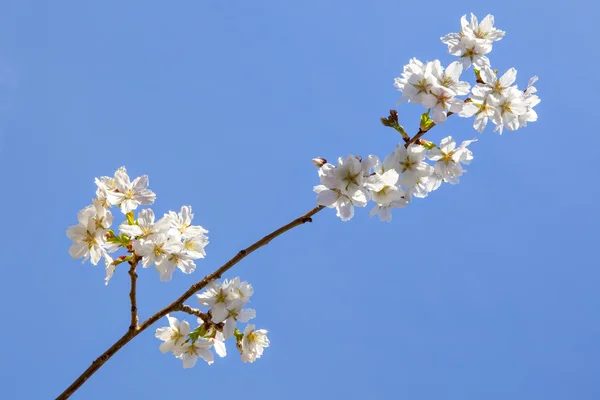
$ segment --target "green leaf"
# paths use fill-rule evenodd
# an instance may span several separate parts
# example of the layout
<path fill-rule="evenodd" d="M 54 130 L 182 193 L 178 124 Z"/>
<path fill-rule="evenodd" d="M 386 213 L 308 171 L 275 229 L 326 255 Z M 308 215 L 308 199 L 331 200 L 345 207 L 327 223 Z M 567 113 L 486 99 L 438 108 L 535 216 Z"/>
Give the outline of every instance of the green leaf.
<path fill-rule="evenodd" d="M 422 132 L 426 132 L 434 126 L 435 124 L 432 119 L 431 119 L 429 114 L 430 110 L 426 111 L 428 112 L 422 114 L 420 120 L 420 129 Z"/>

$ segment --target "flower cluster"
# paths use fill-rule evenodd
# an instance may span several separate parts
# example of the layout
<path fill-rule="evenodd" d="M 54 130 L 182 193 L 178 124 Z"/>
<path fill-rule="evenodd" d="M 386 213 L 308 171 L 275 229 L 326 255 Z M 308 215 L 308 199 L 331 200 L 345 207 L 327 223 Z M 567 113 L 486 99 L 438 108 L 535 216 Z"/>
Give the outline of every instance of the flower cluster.
<path fill-rule="evenodd" d="M 513 67 L 500 77 L 490 66 L 489 54 L 493 43 L 503 38 L 504 32 L 494 27 L 494 17 L 488 14 L 481 22 L 472 14 L 470 22 L 462 16 L 460 33 L 451 33 L 441 38 L 451 54 L 460 57 L 444 68 L 439 60 L 423 62 L 413 57 L 405 67 L 400 77 L 395 78 L 394 85 L 402 94 L 400 101 L 423 105 L 427 110 L 421 117 L 418 134 L 411 138 L 398 121 L 398 113 L 393 109 L 389 118 L 381 118 L 384 125 L 395 129 L 402 134 L 403 142 L 381 162 L 377 156 L 371 155 L 365 159 L 352 155 L 339 159 L 337 167 L 320 158 L 312 160 L 319 168 L 320 185 L 314 187 L 319 205 L 337 209 L 337 215 L 345 222 L 354 216 L 354 207 L 365 207 L 371 199 L 375 204 L 369 216 L 377 214 L 381 220 L 391 222 L 391 209 L 405 207 L 414 198 L 423 198 L 446 182 L 456 184 L 465 171 L 463 166 L 468 165 L 473 158 L 473 154 L 467 147 L 477 139 L 463 141 L 459 147 L 451 136 L 445 137 L 438 145 L 420 138 L 434 126 L 445 122 L 450 115 L 455 114 L 467 118 L 474 117 L 474 128 L 481 133 L 490 119 L 496 126 L 495 130 L 501 134 L 504 129 L 515 130 L 537 120 L 537 114 L 533 109 L 540 101 L 534 84 L 538 77 L 533 77 L 524 91 L 519 90 L 515 83 L 517 72 Z M 472 66 L 474 71 L 475 84 L 460 80 L 462 72 Z M 436 163 L 431 165 L 428 160 Z"/>
<path fill-rule="evenodd" d="M 192 331 L 187 321 L 180 322 L 175 318 L 168 315 L 169 327 L 158 328 L 155 336 L 164 342 L 158 347 L 163 353 L 170 352 L 178 358 L 182 359 L 184 368 L 193 368 L 199 356 L 209 364 L 214 363 L 214 356 L 209 348 L 214 347 L 216 353 L 221 357 L 225 357 L 227 353 L 225 343 L 228 338 L 234 337 L 243 362 L 253 362 L 262 355 L 265 347 L 269 347 L 270 343 L 265 329 L 256 330 L 254 324 L 247 324 L 242 333 L 237 327 L 238 322 L 245 323 L 256 316 L 255 309 L 243 308 L 255 291 L 248 282 L 241 282 L 239 278 L 222 282 L 212 281 L 203 293 L 196 295 L 200 304 L 210 308 L 204 319 L 198 318 L 198 327 Z"/>
<path fill-rule="evenodd" d="M 96 197 L 91 204 L 78 213 L 78 224 L 68 228 L 67 235 L 73 242 L 69 252 L 73 258 L 83 258 L 84 262 L 89 259 L 94 266 L 104 257 L 106 268 L 106 284 L 110 280 L 117 266 L 123 262 L 136 263 L 140 261 L 144 268 L 154 265 L 160 276 L 160 281 L 169 281 L 176 267 L 188 274 L 194 271 L 196 266 L 194 260 L 205 257 L 205 247 L 208 243 L 207 232 L 202 226 L 192 226 L 193 213 L 190 206 L 183 206 L 179 212 L 170 211 L 156 222 L 153 210 L 148 208 L 141 210 L 136 218 L 134 211 L 140 206 L 154 204 L 156 195 L 148 189 L 148 176 L 141 176 L 131 181 L 124 166 L 115 171 L 114 177 L 103 177 L 94 179 L 97 186 Z M 114 218 L 110 211 L 111 206 L 117 206 L 125 216 L 125 221 L 118 226 L 119 234 L 110 228 Z M 129 254 L 114 258 L 111 254 L 121 248 Z"/>

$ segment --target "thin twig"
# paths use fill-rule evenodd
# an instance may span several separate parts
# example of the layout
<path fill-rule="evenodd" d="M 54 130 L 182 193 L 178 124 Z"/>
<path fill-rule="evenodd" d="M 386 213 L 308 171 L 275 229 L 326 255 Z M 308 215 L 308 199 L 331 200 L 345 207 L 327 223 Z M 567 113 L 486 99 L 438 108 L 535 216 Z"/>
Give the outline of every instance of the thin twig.
<path fill-rule="evenodd" d="M 206 313 L 203 313 L 201 310 L 193 308 L 187 305 L 182 305 L 175 311 L 179 311 L 184 312 L 198 317 L 203 320 L 201 321 L 207 322 L 210 320 L 210 316 Z"/>
<path fill-rule="evenodd" d="M 138 263 L 138 259 L 134 258 L 129 262 L 130 264 L 129 274 L 131 279 L 130 299 L 131 307 L 131 320 L 129 328 L 130 331 L 135 330 L 138 328 L 139 317 L 137 311 L 136 286 L 137 278 L 136 267 Z"/>
<path fill-rule="evenodd" d="M 311 217 L 323 209 L 323 206 L 317 206 L 305 214 L 264 237 L 247 248 L 240 251 L 230 260 L 200 281 L 194 284 L 176 300 L 153 315 L 139 325 L 137 329 L 130 329 L 108 349 L 100 356 L 61 394 L 57 398 L 57 400 L 67 399 L 76 391 L 103 365 L 126 344 L 139 334 L 169 313 L 179 310 L 183 307 L 183 303 L 195 293 L 204 288 L 210 281 L 220 278 L 223 274 L 249 254 L 266 245 L 272 240 L 293 228 L 312 221 Z M 134 285 L 132 280 L 132 290 L 135 294 Z"/>

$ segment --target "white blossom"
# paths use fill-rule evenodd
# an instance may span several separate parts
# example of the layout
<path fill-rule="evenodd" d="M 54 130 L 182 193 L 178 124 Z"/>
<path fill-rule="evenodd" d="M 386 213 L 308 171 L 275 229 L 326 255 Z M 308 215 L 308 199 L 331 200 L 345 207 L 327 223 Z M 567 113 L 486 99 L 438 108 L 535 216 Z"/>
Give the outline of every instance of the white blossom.
<path fill-rule="evenodd" d="M 196 341 L 183 343 L 181 346 L 176 349 L 175 355 L 183 361 L 183 368 L 192 368 L 196 363 L 198 358 L 203 358 L 210 366 L 214 361 L 214 354 L 209 350 L 213 343 L 212 341 L 204 338 L 198 338 Z"/>
<path fill-rule="evenodd" d="M 523 93 L 522 97 L 524 103 L 526 107 L 526 113 L 519 115 L 519 127 L 526 127 L 528 122 L 533 122 L 537 121 L 537 112 L 532 108 L 541 102 L 540 98 L 536 95 L 537 89 L 532 85 L 538 80 L 538 76 L 533 76 L 529 81 L 527 89 Z"/>
<path fill-rule="evenodd" d="M 208 233 L 208 231 L 201 226 L 193 226 L 191 225 L 194 215 L 191 206 L 182 206 L 179 214 L 173 211 L 169 211 L 168 216 L 171 223 L 171 227 L 179 231 L 183 238 L 193 237 Z"/>
<path fill-rule="evenodd" d="M 403 72 L 400 77 L 395 78 L 394 85 L 403 95 L 399 101 L 400 102 L 407 100 L 413 103 L 422 103 L 423 97 L 427 95 L 432 87 L 436 83 L 436 79 L 432 74 L 433 62 L 429 62 L 425 64 L 413 57 L 408 64 L 404 66 Z"/>
<path fill-rule="evenodd" d="M 192 258 L 195 259 L 202 258 L 206 257 L 206 253 L 204 249 L 209 243 L 208 237 L 203 234 L 198 235 L 190 237 L 186 237 L 183 241 L 183 251 Z"/>
<path fill-rule="evenodd" d="M 519 116 L 524 115 L 527 111 L 527 107 L 523 99 L 523 94 L 514 86 L 505 92 L 505 95 L 500 95 L 497 93 L 492 93 L 488 98 L 489 104 L 495 108 L 495 115 L 493 121 L 496 125 L 495 131 L 498 131 L 501 135 L 504 127 L 512 131 L 519 128 Z"/>
<path fill-rule="evenodd" d="M 455 61 L 448 65 L 448 67 L 444 69 L 439 61 L 437 60 L 432 62 L 431 73 L 435 78 L 435 85 L 449 89 L 456 95 L 467 95 L 469 92 L 470 84 L 464 81 L 460 81 L 460 76 L 463 70 L 463 66 L 461 62 Z"/>
<path fill-rule="evenodd" d="M 225 322 L 223 330 L 223 335 L 225 339 L 232 337 L 236 326 L 236 322 L 246 322 L 256 317 L 256 311 L 253 309 L 243 309 L 244 301 L 237 301 L 226 308 L 217 308 L 213 307 L 211 310 L 212 316 L 212 321 L 215 323 Z"/>
<path fill-rule="evenodd" d="M 319 170 L 319 174 L 322 185 L 315 186 L 314 190 L 317 194 L 317 204 L 331 208 L 336 208 L 338 216 L 344 221 L 351 219 L 354 214 L 354 206 L 365 207 L 368 201 L 368 193 L 364 186 L 365 180 L 363 167 L 358 159 L 352 155 L 348 155 L 345 160 L 339 158 L 337 167 L 327 163 L 322 166 Z"/>
<path fill-rule="evenodd" d="M 171 230 L 166 234 L 157 234 L 147 239 L 140 239 L 134 243 L 133 248 L 138 255 L 142 256 L 142 266 L 146 268 L 155 263 L 162 279 L 164 272 L 164 268 L 160 270 L 160 265 L 165 262 L 169 262 L 168 259 L 171 255 L 179 253 L 184 249 L 181 240 L 181 236 L 178 231 Z"/>
<path fill-rule="evenodd" d="M 480 133 L 484 130 L 490 118 L 494 118 L 496 114 L 495 108 L 487 102 L 488 94 L 484 93 L 481 95 L 477 95 L 473 94 L 469 97 L 471 101 L 464 104 L 462 109 L 458 114 L 459 116 L 468 118 L 474 116 L 475 116 L 473 127 Z"/>
<path fill-rule="evenodd" d="M 104 248 L 106 231 L 102 228 L 98 228 L 93 218 L 89 218 L 85 224 L 81 223 L 68 227 L 66 234 L 73 242 L 69 249 L 70 255 L 74 258 L 83 258 L 82 264 L 89 259 L 93 265 L 97 265 L 101 257 L 108 254 Z"/>
<path fill-rule="evenodd" d="M 437 124 L 445 122 L 447 118 L 447 113 L 450 112 L 457 113 L 461 111 L 463 106 L 463 101 L 454 97 L 455 93 L 450 89 L 440 86 L 435 86 L 430 89 L 429 94 L 424 96 L 422 102 L 425 107 L 431 109 L 431 119 Z"/>
<path fill-rule="evenodd" d="M 244 335 L 241 342 L 242 353 L 241 355 L 243 362 L 249 362 L 251 363 L 262 356 L 265 348 L 270 346 L 270 342 L 267 336 L 268 331 L 263 329 L 255 330 L 255 325 L 249 323 L 244 330 Z"/>
<path fill-rule="evenodd" d="M 140 205 L 150 205 L 154 203 L 156 197 L 155 193 L 147 189 L 148 183 L 148 177 L 145 175 L 138 177 L 132 182 L 125 170 L 120 170 L 115 173 L 114 183 L 117 190 L 107 192 L 107 199 L 110 204 L 119 206 L 121 210 L 124 214 L 136 209 Z"/>
<path fill-rule="evenodd" d="M 133 225 L 129 225 L 126 221 L 119 226 L 120 231 L 132 238 L 143 239 L 148 239 L 154 235 L 161 234 L 167 234 L 170 227 L 170 220 L 166 218 L 162 218 L 157 222 L 155 224 L 155 215 L 152 209 L 144 209 L 138 214 L 137 223 Z"/>
<path fill-rule="evenodd" d="M 466 147 L 477 139 L 465 141 L 456 149 L 456 142 L 449 136 L 441 140 L 440 146 L 429 151 L 428 159 L 436 161 L 436 163 L 434 167 L 435 173 L 450 183 L 455 184 L 459 183 L 459 177 L 464 173 L 461 164 L 468 165 L 473 158 L 472 152 Z"/>
<path fill-rule="evenodd" d="M 183 344 L 190 332 L 190 324 L 185 320 L 180 322 L 177 318 L 167 315 L 169 325 L 168 327 L 164 327 L 156 329 L 155 337 L 163 341 L 159 348 L 163 354 L 170 351 L 177 352 L 179 347 Z"/>

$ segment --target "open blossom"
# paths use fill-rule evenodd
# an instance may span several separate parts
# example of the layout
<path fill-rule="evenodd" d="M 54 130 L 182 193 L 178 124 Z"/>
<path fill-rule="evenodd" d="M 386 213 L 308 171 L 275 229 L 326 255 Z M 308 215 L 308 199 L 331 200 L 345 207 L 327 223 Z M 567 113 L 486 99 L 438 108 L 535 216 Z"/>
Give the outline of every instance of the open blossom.
<path fill-rule="evenodd" d="M 535 76 L 530 79 L 527 89 L 523 93 L 522 97 L 524 103 L 526 107 L 526 113 L 519 115 L 519 126 L 523 127 L 527 126 L 527 122 L 535 122 L 537 119 L 537 112 L 532 108 L 541 102 L 540 98 L 536 95 L 537 89 L 533 85 L 539 78 Z"/>
<path fill-rule="evenodd" d="M 103 213 L 106 213 L 102 217 L 96 214 L 96 206 L 89 206 L 80 211 L 77 217 L 80 222 L 76 225 L 70 226 L 67 230 L 67 236 L 74 242 L 69 249 L 69 254 L 74 258 L 79 258 L 84 257 L 82 262 L 86 262 L 89 258 L 93 265 L 97 265 L 101 257 L 109 254 L 104 247 L 106 243 L 106 230 L 113 218 L 108 218 L 110 212 L 101 207 Z"/>
<path fill-rule="evenodd" d="M 491 50 L 491 46 L 494 41 L 501 40 L 505 33 L 505 32 L 494 27 L 494 17 L 491 15 L 487 15 L 479 24 L 477 17 L 473 14 L 472 14 L 469 22 L 464 14 L 461 18 L 461 30 L 457 33 L 451 33 L 441 38 L 442 43 L 446 44 L 450 53 L 456 55 L 462 55 L 459 48 L 462 39 L 465 38 L 484 44 L 489 45 Z"/>
<path fill-rule="evenodd" d="M 159 273 L 161 282 L 168 281 L 172 279 L 172 275 L 176 268 L 178 268 L 184 273 L 189 274 L 195 271 L 196 265 L 193 259 L 190 255 L 180 251 L 178 252 L 170 253 L 161 261 L 156 264 L 156 269 Z"/>
<path fill-rule="evenodd" d="M 238 294 L 234 292 L 235 286 L 238 281 L 232 280 L 226 280 L 221 283 L 215 280 L 207 285 L 204 292 L 196 295 L 198 301 L 201 305 L 211 307 L 211 311 L 214 315 L 215 311 L 219 315 L 227 314 L 227 308 L 235 304 L 235 302 L 239 300 Z"/>
<path fill-rule="evenodd" d="M 242 353 L 241 355 L 243 362 L 252 362 L 261 357 L 264 351 L 264 348 L 269 347 L 270 342 L 267 336 L 268 331 L 263 329 L 255 330 L 255 325 L 249 323 L 244 330 L 244 337 L 242 338 L 241 345 Z"/>
<path fill-rule="evenodd" d="M 500 95 L 496 93 L 491 94 L 488 99 L 490 105 L 495 108 L 495 114 L 493 121 L 496 125 L 495 131 L 498 131 L 501 135 L 504 127 L 512 131 L 519 128 L 519 116 L 524 115 L 527 111 L 527 107 L 523 99 L 522 92 L 513 86 L 503 95 Z"/>
<path fill-rule="evenodd" d="M 461 163 L 465 165 L 469 164 L 473 158 L 472 152 L 466 147 L 477 139 L 465 141 L 456 149 L 456 142 L 449 136 L 441 140 L 440 145 L 429 152 L 428 158 L 436 162 L 434 167 L 435 173 L 450 183 L 455 184 L 459 183 L 459 177 L 465 172 L 462 168 Z"/>
<path fill-rule="evenodd" d="M 183 343 L 180 347 L 176 348 L 174 354 L 183 361 L 183 368 L 192 368 L 196 363 L 198 358 L 203 358 L 210 366 L 214 361 L 214 356 L 210 349 L 213 345 L 213 341 L 203 338 L 198 338 L 196 341 Z"/>
<path fill-rule="evenodd" d="M 447 118 L 447 113 L 450 112 L 457 113 L 461 111 L 463 106 L 463 101 L 454 97 L 455 93 L 450 89 L 440 86 L 435 86 L 430 89 L 430 93 L 423 97 L 422 103 L 426 107 L 431 109 L 431 119 L 437 124 L 445 122 Z"/>
<path fill-rule="evenodd" d="M 351 219 L 354 214 L 354 206 L 365 207 L 368 200 L 368 193 L 364 185 L 365 180 L 363 167 L 360 160 L 352 155 L 348 155 L 345 160 L 338 158 L 338 167 L 328 163 L 324 164 L 319 170 L 319 174 L 322 185 L 315 186 L 314 190 L 317 194 L 317 203 L 324 206 L 337 209 L 337 215 L 344 221 Z"/>
<path fill-rule="evenodd" d="M 182 236 L 184 238 L 196 236 L 208 233 L 208 231 L 201 226 L 193 226 L 191 225 L 194 215 L 191 206 L 182 206 L 180 212 L 178 213 L 171 211 L 168 213 L 168 217 L 171 223 L 171 227 L 178 230 Z"/>
<path fill-rule="evenodd" d="M 444 69 L 438 59 L 432 62 L 431 72 L 430 73 L 436 78 L 435 85 L 449 89 L 456 95 L 466 95 L 469 93 L 470 85 L 468 82 L 460 81 L 460 76 L 463 70 L 463 66 L 461 62 L 455 61 L 448 65 L 448 67 Z"/>
<path fill-rule="evenodd" d="M 225 322 L 223 330 L 223 335 L 225 339 L 232 337 L 236 327 L 236 322 L 246 322 L 256 317 L 256 311 L 253 309 L 243 309 L 244 301 L 237 301 L 226 308 L 212 308 L 212 321 L 215 323 Z"/>
<path fill-rule="evenodd" d="M 172 230 L 167 234 L 157 234 L 148 239 L 142 239 L 135 242 L 133 248 L 138 255 L 142 256 L 142 264 L 144 268 L 146 268 L 153 264 L 160 264 L 166 261 L 170 255 L 178 253 L 182 251 L 181 235 L 176 231 Z"/>
<path fill-rule="evenodd" d="M 461 19 L 462 31 L 464 35 L 488 42 L 492 42 L 501 40 L 505 34 L 505 32 L 494 27 L 494 15 L 489 14 L 479 23 L 476 16 L 471 13 L 471 18 L 470 23 L 466 24 L 466 14 Z"/>
<path fill-rule="evenodd" d="M 183 241 L 183 251 L 187 254 L 194 259 L 206 257 L 206 252 L 204 249 L 209 243 L 208 237 L 202 234 L 196 236 L 190 237 L 186 237 Z"/>
<path fill-rule="evenodd" d="M 110 211 L 103 207 L 101 201 L 94 199 L 92 204 L 83 209 L 79 212 L 77 217 L 80 224 L 87 225 L 88 221 L 92 220 L 96 228 L 101 230 L 105 230 L 110 228 L 114 219 Z"/>
<path fill-rule="evenodd" d="M 119 206 L 121 210 L 124 214 L 136 209 L 140 205 L 150 205 L 154 203 L 156 197 L 155 193 L 147 189 L 148 183 L 148 178 L 146 175 L 138 177 L 132 182 L 125 170 L 120 170 L 115 173 L 114 182 L 116 190 L 107 192 L 107 199 L 110 204 Z"/>
<path fill-rule="evenodd" d="M 120 231 L 132 238 L 147 239 L 154 235 L 167 233 L 170 227 L 170 221 L 164 217 L 155 224 L 155 215 L 152 209 L 144 209 L 138 214 L 137 223 L 138 224 L 130 225 L 126 222 L 122 223 L 119 227 Z"/>
<path fill-rule="evenodd" d="M 484 84 L 477 84 L 473 89 L 473 94 L 480 96 L 487 94 L 496 94 L 500 96 L 505 96 L 512 86 L 516 79 L 517 71 L 515 68 L 511 68 L 504 73 L 499 79 L 489 66 L 484 66 L 480 71 L 479 75 Z"/>
<path fill-rule="evenodd" d="M 488 93 L 483 93 L 480 95 L 471 94 L 470 102 L 465 103 L 462 109 L 458 114 L 459 116 L 468 118 L 475 116 L 473 126 L 480 134 L 484 130 L 490 118 L 494 118 L 496 114 L 495 107 L 488 103 Z"/>
<path fill-rule="evenodd" d="M 395 78 L 394 86 L 404 95 L 400 98 L 400 102 L 407 100 L 413 103 L 422 103 L 423 99 L 429 92 L 432 87 L 436 82 L 436 78 L 432 75 L 431 71 L 433 67 L 433 63 L 431 62 L 424 64 L 414 57 L 404 68 L 403 72 L 400 77 Z"/>
<path fill-rule="evenodd" d="M 156 329 L 155 337 L 163 341 L 159 348 L 163 354 L 170 351 L 176 351 L 185 341 L 190 332 L 190 324 L 186 321 L 180 321 L 176 318 L 172 317 L 167 314 L 169 325 L 168 327 L 164 327 Z"/>

